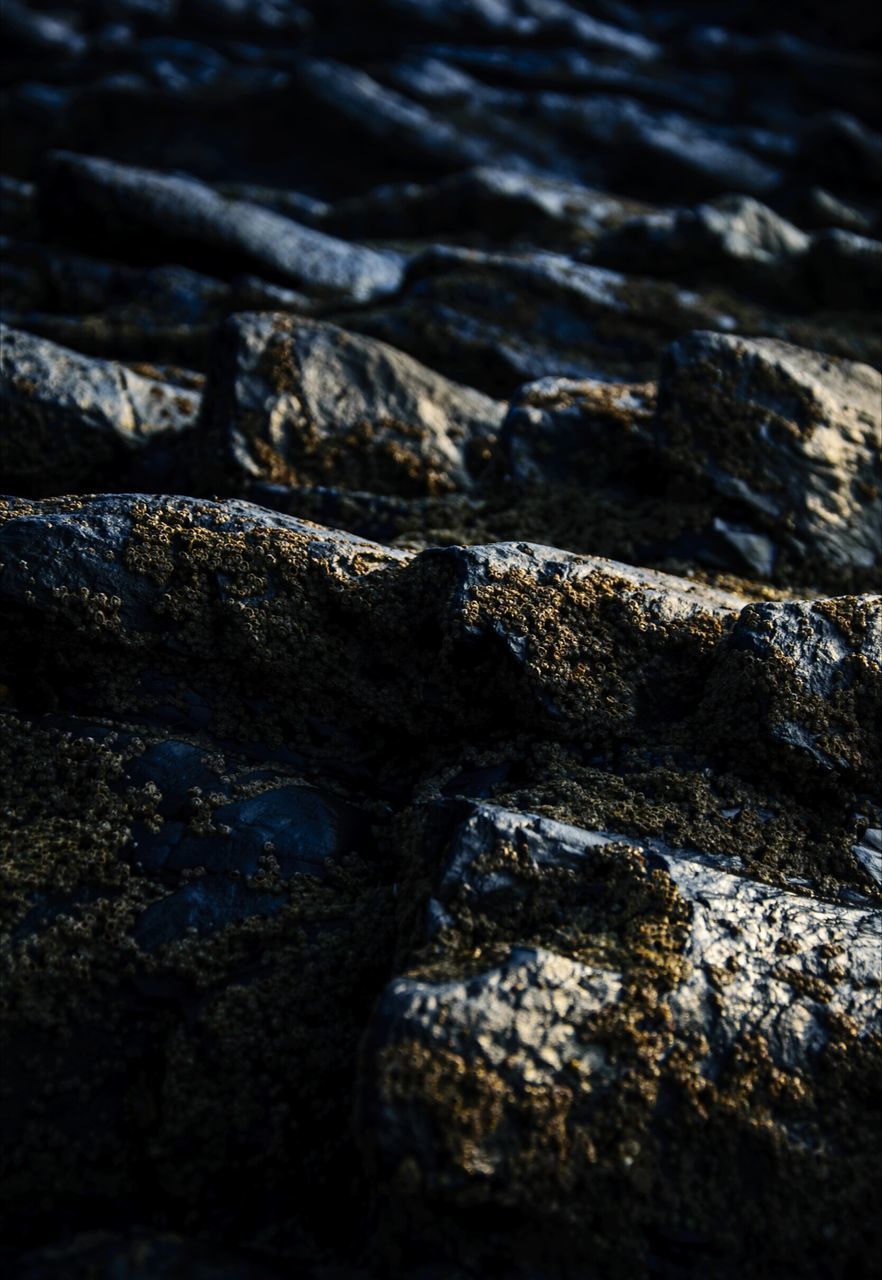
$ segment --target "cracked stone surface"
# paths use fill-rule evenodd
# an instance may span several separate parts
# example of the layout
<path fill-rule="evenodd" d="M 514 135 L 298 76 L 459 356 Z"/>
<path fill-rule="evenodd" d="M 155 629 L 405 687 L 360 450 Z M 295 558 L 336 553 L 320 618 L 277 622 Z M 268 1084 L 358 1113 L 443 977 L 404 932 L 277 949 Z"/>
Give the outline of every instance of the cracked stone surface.
<path fill-rule="evenodd" d="M 882 1247 L 876 1203 L 882 1133 L 882 344 L 874 316 L 882 274 L 882 127 L 877 86 L 882 23 L 866 4 L 625 4 L 602 0 L 96 0 L 5 0 L 0 13 L 0 902 L 0 1269 L 27 1280 L 744 1280 L 850 1280 L 872 1275 Z"/>

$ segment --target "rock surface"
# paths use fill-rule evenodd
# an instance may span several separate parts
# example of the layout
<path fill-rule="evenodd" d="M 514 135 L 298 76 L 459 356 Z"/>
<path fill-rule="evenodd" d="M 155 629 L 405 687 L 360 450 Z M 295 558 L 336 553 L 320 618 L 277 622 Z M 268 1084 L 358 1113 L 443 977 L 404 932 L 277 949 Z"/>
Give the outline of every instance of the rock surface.
<path fill-rule="evenodd" d="M 698 1280 L 861 1280 L 882 1253 L 877 1198 L 882 1082 L 882 340 L 873 322 L 882 262 L 882 129 L 874 54 L 882 24 L 866 4 L 626 4 L 606 0 L 96 0 L 8 0 L 0 13 L 0 290 L 0 1269 L 23 1280 Z"/>
<path fill-rule="evenodd" d="M 765 339 L 754 341 L 699 332 L 673 345 L 666 355 L 659 384 L 661 441 L 700 469 L 719 496 L 735 500 L 798 558 L 814 558 L 845 569 L 873 567 L 882 555 L 879 533 L 882 521 L 882 378 L 876 370 Z"/>
<path fill-rule="evenodd" d="M 125 475 L 134 455 L 149 450 L 155 455 L 181 432 L 193 427 L 201 398 L 190 389 L 147 378 L 118 363 L 87 358 L 34 336 L 2 326 L 0 330 L 0 411 L 3 415 L 3 431 L 0 437 L 0 488 L 7 492 L 40 495 L 100 487 L 110 479 Z M 150 462 L 141 458 L 143 474 L 149 474 Z"/>
<path fill-rule="evenodd" d="M 215 357 L 217 371 L 199 437 L 207 455 L 200 474 L 212 477 L 212 461 L 222 488 L 224 460 L 240 485 L 254 479 L 293 485 L 327 485 L 405 497 L 472 488 L 473 476 L 488 456 L 504 407 L 473 389 L 449 382 L 395 349 L 326 324 L 261 314 L 237 316 L 229 321 Z"/>

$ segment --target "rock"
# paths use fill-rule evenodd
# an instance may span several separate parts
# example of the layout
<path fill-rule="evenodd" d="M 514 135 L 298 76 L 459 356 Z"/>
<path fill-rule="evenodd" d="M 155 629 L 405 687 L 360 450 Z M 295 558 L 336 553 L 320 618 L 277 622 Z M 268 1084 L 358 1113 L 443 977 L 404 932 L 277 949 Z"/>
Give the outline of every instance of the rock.
<path fill-rule="evenodd" d="M 207 363 L 212 333 L 218 322 L 233 312 L 258 308 L 307 314 L 314 305 L 305 295 L 251 276 L 237 276 L 228 282 L 176 265 L 135 268 L 44 245 L 1 237 L 0 242 L 3 258 L 0 270 L 4 293 L 5 315 L 10 324 L 82 351 L 133 360 L 149 359 L 201 367 Z"/>
<path fill-rule="evenodd" d="M 793 785 L 802 785 L 799 779 L 835 780 L 855 788 L 877 792 L 882 769 L 879 728 L 882 723 L 882 596 L 864 596 L 752 604 L 745 609 L 717 654 L 717 668 L 709 686 L 709 707 L 732 744 L 742 747 L 757 767 L 774 767 Z"/>
<path fill-rule="evenodd" d="M 196 1280 L 278 1280 L 279 1271 L 236 1250 L 229 1250 L 169 1233 L 151 1233 L 139 1231 L 121 1235 L 107 1231 L 85 1233 L 17 1255 L 14 1259 L 19 1280 L 54 1280 L 62 1266 L 69 1280 L 112 1280 L 115 1275 L 124 1274 L 131 1280 L 174 1280 L 184 1274 Z M 363 1280 L 357 1273 L 352 1273 L 351 1280 Z M 311 1279 L 315 1272 L 303 1272 Z"/>
<path fill-rule="evenodd" d="M 514 155 L 485 137 L 472 136 L 403 95 L 380 84 L 366 73 L 329 59 L 309 58 L 298 66 L 298 84 L 312 99 L 316 107 L 331 113 L 349 128 L 370 139 L 372 144 L 449 170 L 497 162 L 501 156 L 522 168 Z"/>
<path fill-rule="evenodd" d="M 508 0 L 458 0 L 452 5 L 441 0 L 382 0 L 381 8 L 395 15 L 412 19 L 416 23 L 441 30 L 466 31 L 471 28 L 484 30 L 498 39 L 529 39 L 539 37 L 553 37 L 573 40 L 583 46 L 637 59 L 652 60 L 660 51 L 652 41 L 619 26 L 599 21 L 564 0 L 530 0 L 515 4 Z"/>
<path fill-rule="evenodd" d="M 655 110 L 634 99 L 599 95 L 581 98 L 547 92 L 536 95 L 536 108 L 540 119 L 550 129 L 572 134 L 585 144 L 602 149 L 608 168 L 611 188 L 645 195 L 656 193 L 676 177 L 679 189 L 693 198 L 735 191 L 759 197 L 774 190 L 781 177 L 780 170 L 733 143 L 714 127 L 678 112 Z"/>
<path fill-rule="evenodd" d="M 241 502 L 214 503 L 185 498 L 106 495 L 41 504 L 9 500 L 3 513 L 0 600 L 7 636 L 8 683 L 18 699 L 41 701 L 53 687 L 71 710 L 151 720 L 177 728 L 197 726 L 224 739 L 290 746 L 343 764 L 359 755 L 351 735 L 377 734 L 377 709 L 385 699 L 369 673 L 381 657 L 360 639 L 363 591 L 371 596 L 370 575 L 408 562 L 408 555 Z M 43 642 L 35 648 L 32 623 L 42 617 Z"/>
<path fill-rule="evenodd" d="M 79 225 L 85 234 L 119 242 L 136 229 L 156 246 L 155 253 L 173 245 L 192 255 L 209 253 L 227 269 L 235 261 L 312 293 L 363 300 L 395 290 L 400 281 L 403 263 L 400 255 L 349 245 L 260 207 L 226 199 L 196 179 L 166 175 L 86 156 L 57 152 L 49 161 L 39 192 L 47 218 L 58 220 L 57 209 L 65 209 L 64 232 Z"/>
<path fill-rule="evenodd" d="M 309 786 L 290 766 L 228 752 L 206 737 L 164 734 L 147 725 L 84 721 L 67 716 L 27 719 L 5 710 L 0 741 L 3 846 L 14 855 L 4 864 L 4 985 L 2 1079 L 5 1136 L 0 1171 L 4 1202 L 16 1210 L 3 1244 L 45 1237 L 45 1227 L 71 1204 L 110 1222 L 121 1204 L 136 1207 L 146 1185 L 161 1187 L 164 1203 L 224 1217 L 242 1239 L 279 1231 L 274 1186 L 283 1181 L 299 1208 L 287 1210 L 289 1246 L 302 1210 L 301 1234 L 322 1233 L 327 1216 L 315 1188 L 354 1160 L 348 1129 L 361 1007 L 380 983 L 389 956 L 391 899 L 362 802 L 335 788 Z M 244 1162 L 251 1170 L 247 1186 L 228 1172 Z"/>
<path fill-rule="evenodd" d="M 715 516 L 712 526 L 713 530 L 734 554 L 741 567 L 761 579 L 769 579 L 773 577 L 777 556 L 776 547 L 771 538 L 748 527 L 735 525 Z"/>
<path fill-rule="evenodd" d="M 355 769 L 384 756 L 396 788 L 434 743 L 543 727 L 552 735 L 606 741 L 658 720 L 677 721 L 697 703 L 714 647 L 743 604 L 740 597 L 687 580 L 524 543 L 428 550 L 417 558 L 240 502 L 212 503 L 186 499 L 104 496 L 38 504 L 10 501 L 0 535 L 0 602 L 9 632 L 7 685 L 28 706 L 56 696 L 80 712 L 149 718 L 174 727 L 191 725 L 240 742 L 282 742 L 303 755 Z M 64 662 L 56 655 L 64 634 Z"/>
<path fill-rule="evenodd" d="M 800 142 L 800 157 L 805 167 L 811 171 L 814 180 L 849 189 L 876 191 L 882 176 L 882 136 L 849 113 L 840 111 L 832 111 L 815 117 L 805 126 Z"/>
<path fill-rule="evenodd" d="M 658 355 L 672 336 L 699 325 L 726 328 L 735 322 L 696 296 L 670 285 L 575 262 L 564 255 L 548 253 L 509 254 L 437 247 L 418 256 L 411 264 L 403 290 L 393 301 L 370 308 L 334 312 L 333 319 L 344 327 L 370 334 L 431 363 L 445 374 L 495 395 L 509 396 L 520 383 L 548 376 L 648 382 L 656 376 Z"/>
<path fill-rule="evenodd" d="M 521 1251 L 511 1275 L 551 1232 L 573 1275 L 589 1258 L 618 1274 L 656 1269 L 674 1247 L 688 1264 L 726 1248 L 745 1258 L 773 1238 L 802 1271 L 835 1248 L 818 1222 L 813 1194 L 792 1201 L 791 1177 L 806 1190 L 841 1185 L 853 1161 L 865 1168 L 872 1147 L 862 1135 L 865 1079 L 879 1034 L 880 910 L 827 903 L 747 879 L 704 855 L 591 831 L 488 805 L 460 806 L 440 840 L 427 820 L 441 863 L 427 917 L 429 937 L 405 973 L 387 984 L 366 1041 L 368 1068 L 361 1123 L 392 1196 L 444 1218 L 465 1204 L 519 1216 L 518 1245 L 490 1220 L 484 1238 L 501 1258 Z M 737 1169 L 752 1156 L 770 1173 L 761 1189 L 745 1191 Z M 831 1074 L 846 1052 L 860 1068 L 836 1096 Z M 835 1198 L 860 1234 L 859 1210 L 846 1194 Z M 817 1172 L 818 1143 L 829 1163 Z"/>
<path fill-rule="evenodd" d="M 656 275 L 674 275 L 699 282 L 706 281 L 709 275 L 738 289 L 799 306 L 807 295 L 804 274 L 811 238 L 756 199 L 745 196 L 731 196 L 690 209 L 664 211 L 632 218 L 602 236 L 594 251 L 597 262 L 610 267 Z"/>
<path fill-rule="evenodd" d="M 656 721 L 676 722 L 693 708 L 711 652 L 744 603 L 739 596 L 697 583 L 597 558 L 575 555 L 525 543 L 504 543 L 483 547 L 452 547 L 427 550 L 414 560 L 406 575 L 428 603 L 423 628 L 438 635 L 439 657 L 428 663 L 422 686 L 410 677 L 426 705 L 446 699 L 448 721 L 459 719 L 477 731 L 540 732 L 593 744 L 627 741 L 638 728 L 645 733 Z M 448 662 L 459 675 L 456 687 L 437 684 Z"/>
<path fill-rule="evenodd" d="M 362 196 L 336 202 L 321 221 L 324 228 L 340 236 L 402 237 L 479 232 L 490 241 L 509 240 L 545 248 L 570 247 L 584 242 L 634 208 L 633 202 L 623 201 L 573 182 L 487 166 L 473 168 L 429 184 L 401 184 L 378 188 Z"/>
<path fill-rule="evenodd" d="M 3 326 L 0 332 L 0 397 L 4 415 L 4 430 L 0 444 L 0 486 L 8 492 L 42 495 L 100 487 L 110 476 L 128 470 L 138 453 L 159 445 L 193 426 L 201 398 L 191 390 L 146 378 L 117 363 L 87 358 L 44 340 Z"/>
<path fill-rule="evenodd" d="M 808 268 L 813 274 L 816 295 L 830 305 L 844 308 L 861 307 L 873 308 L 882 294 L 882 245 L 880 241 L 837 228 L 831 228 L 813 236 Z"/>
<path fill-rule="evenodd" d="M 474 390 L 452 383 L 385 344 L 323 324 L 277 315 L 238 315 L 228 322 L 214 359 L 199 442 L 205 455 L 202 483 L 217 490 L 228 476 L 298 485 L 331 485 L 376 493 L 415 496 L 469 488 L 488 455 L 503 414 L 503 406 Z"/>
<path fill-rule="evenodd" d="M 3 173 L 0 177 L 0 227 L 4 235 L 9 232 L 18 232 L 24 229 L 33 217 L 33 208 L 36 189 L 32 183 L 24 182 Z"/>
<path fill-rule="evenodd" d="M 882 522 L 880 338 L 872 325 L 882 233 L 874 15 L 865 4 L 653 4 L 568 0 L 9 0 L 0 17 L 2 308 L 10 365 L 0 510 L 0 1272 L 35 1280 L 291 1280 L 850 1280 L 869 1275 L 882 1250 L 877 1200 L 882 1028 Z"/>
<path fill-rule="evenodd" d="M 864 870 L 878 886 L 882 886 L 882 830 L 869 828 L 865 832 L 861 842 L 853 847 L 854 856 Z"/>
<path fill-rule="evenodd" d="M 518 484 L 569 487 L 597 486 L 602 471 L 623 468 L 623 455 L 636 443 L 652 439 L 650 427 L 655 407 L 655 388 L 653 384 L 628 385 L 557 378 L 545 378 L 522 387 L 513 398 L 500 435 L 500 453 L 507 471 Z"/>
<path fill-rule="evenodd" d="M 879 481 L 882 380 L 874 369 L 774 341 L 696 333 L 675 343 L 665 355 L 659 387 L 660 441 L 710 483 L 722 502 L 732 501 L 750 515 L 751 524 L 819 573 L 868 569 L 879 561 L 882 514 Z"/>
<path fill-rule="evenodd" d="M 13 46 L 20 45 L 30 54 L 59 60 L 78 59 L 88 50 L 88 40 L 77 31 L 74 24 L 65 16 L 55 16 L 51 13 L 35 11 L 31 5 L 15 0 L 10 0 L 3 7 L 0 29 L 5 39 L 10 41 Z"/>

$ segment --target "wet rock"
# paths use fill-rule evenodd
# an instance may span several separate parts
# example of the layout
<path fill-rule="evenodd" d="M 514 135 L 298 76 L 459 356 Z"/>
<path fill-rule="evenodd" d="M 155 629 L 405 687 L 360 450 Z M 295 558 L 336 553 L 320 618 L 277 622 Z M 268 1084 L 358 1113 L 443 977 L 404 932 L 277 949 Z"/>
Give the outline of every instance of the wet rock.
<path fill-rule="evenodd" d="M 259 206 L 225 199 L 200 181 L 120 165 L 92 157 L 57 152 L 50 160 L 41 185 L 41 198 L 50 221 L 62 207 L 65 211 L 63 231 L 79 224 L 85 234 L 119 242 L 136 228 L 162 252 L 161 246 L 178 247 L 191 254 L 211 254 L 215 262 L 222 261 L 226 270 L 237 261 L 308 292 L 363 300 L 395 289 L 401 278 L 402 256 L 346 244 Z"/>
<path fill-rule="evenodd" d="M 634 204 L 560 179 L 489 167 L 477 167 L 428 185 L 408 184 L 378 188 L 366 195 L 336 202 L 322 220 L 322 226 L 336 234 L 375 237 L 410 237 L 441 234 L 474 235 L 478 232 L 491 241 L 509 240 L 548 248 L 573 246 L 588 240 L 609 223 L 619 220 Z"/>
<path fill-rule="evenodd" d="M 882 886 L 882 830 L 875 828 L 868 828 L 864 833 L 862 841 L 853 848 L 854 856 L 865 871 L 877 885 Z"/>
<path fill-rule="evenodd" d="M 634 385 L 547 378 L 522 387 L 513 399 L 500 435 L 500 453 L 507 471 L 518 484 L 575 487 L 598 485 L 602 471 L 625 469 L 624 454 L 637 443 L 646 443 L 652 439 L 651 423 L 655 405 L 655 386 L 651 383 Z"/>
<path fill-rule="evenodd" d="M 197 726 L 225 738 L 305 749 L 331 761 L 350 761 L 359 754 L 351 737 L 369 734 L 381 752 L 376 716 L 385 694 L 369 675 L 380 654 L 361 638 L 362 617 L 372 592 L 370 574 L 408 562 L 408 555 L 238 501 L 215 503 L 182 498 L 105 495 L 40 504 L 10 500 L 4 510 L 1 597 L 14 696 L 41 704 L 51 686 L 71 709 L 151 719 L 177 728 Z M 33 649 L 32 623 L 41 616 L 44 643 Z M 60 636 L 69 633 L 62 662 L 58 660 Z"/>
<path fill-rule="evenodd" d="M 250 275 L 239 275 L 227 282 L 176 264 L 138 268 L 90 257 L 54 246 L 2 237 L 0 242 L 3 258 L 0 268 L 6 320 L 15 326 L 85 352 L 134 361 L 147 359 L 188 364 L 201 368 L 207 364 L 212 334 L 218 322 L 233 312 L 257 308 L 308 314 L 314 303 L 301 293 Z"/>
<path fill-rule="evenodd" d="M 813 236 L 808 268 L 813 274 L 816 295 L 832 306 L 873 308 L 882 294 L 882 242 L 847 230 L 832 228 Z"/>
<path fill-rule="evenodd" d="M 428 743 L 544 725 L 553 736 L 600 738 L 634 733 L 640 724 L 683 718 L 696 703 L 715 645 L 744 602 L 738 596 L 683 579 L 527 544 L 431 549 L 416 557 L 239 502 L 211 503 L 186 499 L 107 497 L 40 504 L 10 501 L 3 516 L 0 602 L 9 638 L 7 684 L 26 705 L 57 697 L 84 712 L 145 717 L 173 726 L 193 725 L 247 743 L 259 737 L 343 767 L 385 757 L 392 779 L 416 766 Z M 56 659 L 61 634 L 67 637 L 64 662 Z"/>
<path fill-rule="evenodd" d="M 878 1167 L 882 720 L 880 385 L 882 346 L 869 321 L 879 282 L 878 98 L 867 4 L 584 5 L 566 0 L 92 0 L 10 1 L 1 14 L 0 105 L 7 127 L 0 194 L 2 314 L 33 377 L 12 375 L 0 517 L 0 1271 L 42 1278 L 305 1276 L 305 1280 L 770 1280 L 862 1277 L 882 1251 L 873 1199 Z M 152 430 L 151 404 L 191 404 L 169 430 Z"/>
<path fill-rule="evenodd" d="M 879 491 L 882 380 L 874 369 L 773 341 L 697 333 L 674 344 L 664 359 L 659 387 L 659 417 L 662 442 L 702 474 L 722 500 L 731 499 L 749 513 L 755 529 L 769 534 L 795 558 L 808 561 L 820 572 L 838 569 L 869 569 L 880 556 L 879 531 L 882 520 Z"/>
<path fill-rule="evenodd" d="M 16 0 L 11 0 L 4 5 L 0 25 L 0 34 L 14 46 L 19 46 L 31 55 L 63 60 L 79 58 L 86 51 L 88 43 L 66 16 L 36 11 L 33 6 Z"/>
<path fill-rule="evenodd" d="M 337 790 L 311 788 L 289 767 L 239 756 L 204 738 L 165 736 L 148 726 L 87 722 L 69 716 L 29 719 L 2 713 L 2 840 L 13 856 L 4 865 L 4 1036 L 10 1051 L 3 1054 L 4 1142 L 0 1173 L 5 1203 L 17 1209 L 3 1246 L 37 1234 L 66 1202 L 98 1216 L 137 1196 L 139 1186 L 160 1184 L 165 1202 L 224 1214 L 242 1239 L 281 1228 L 273 1187 L 281 1178 L 304 1209 L 304 1224 L 287 1208 L 288 1236 L 321 1231 L 322 1209 L 309 1186 L 353 1160 L 347 1132 L 360 1004 L 375 991 L 388 958 L 390 904 L 364 808 Z M 227 1173 L 244 1160 L 252 1169 L 247 1189 Z M 315 1144 L 315 1156 L 303 1163 L 304 1143 Z M 40 1078 L 39 1096 L 27 1084 Z"/>
<path fill-rule="evenodd" d="M 646 194 L 660 191 L 675 175 L 679 188 L 692 197 L 735 191 L 757 196 L 773 191 L 781 177 L 779 169 L 738 146 L 708 124 L 679 113 L 654 109 L 632 99 L 598 95 L 582 98 L 546 93 L 537 95 L 536 106 L 540 119 L 550 128 L 570 133 L 584 143 L 602 149 L 612 188 Z"/>
<path fill-rule="evenodd" d="M 503 406 L 474 390 L 452 383 L 385 344 L 324 324 L 275 315 L 241 315 L 229 320 L 215 356 L 200 440 L 205 459 L 200 480 L 211 489 L 221 488 L 224 475 L 297 485 L 330 485 L 376 493 L 409 496 L 468 488 L 485 461 L 502 417 Z"/>
<path fill-rule="evenodd" d="M 448 714 L 486 728 L 486 723 L 514 731 L 531 729 L 588 742 L 622 740 L 659 719 L 672 722 L 690 713 L 712 650 L 743 604 L 739 596 L 684 579 L 587 556 L 579 556 L 525 543 L 502 543 L 483 547 L 453 547 L 426 550 L 414 561 L 407 574 L 429 603 L 424 628 L 436 631 L 440 652 L 460 675 L 462 706 L 457 691 L 445 694 L 436 682 L 445 669 L 437 659 L 424 676 L 422 700 L 429 705 L 446 697 Z"/>
<path fill-rule="evenodd" d="M 397 17 L 404 17 L 431 28 L 466 32 L 470 29 L 483 30 L 497 38 L 529 39 L 539 37 L 556 37 L 635 59 L 653 59 L 659 50 L 653 42 L 637 33 L 612 24 L 602 22 L 562 0 L 528 0 L 524 3 L 512 3 L 507 0 L 458 0 L 453 6 L 435 0 L 384 0 L 381 7 Z"/>
<path fill-rule="evenodd" d="M 513 152 L 480 135 L 472 135 L 405 96 L 382 85 L 364 72 L 327 59 L 308 59 L 298 67 L 298 83 L 302 89 L 309 92 L 315 104 L 332 113 L 349 127 L 368 137 L 375 146 L 448 170 L 497 162 L 502 157 L 510 160 L 516 168 L 524 167 Z"/>
<path fill-rule="evenodd" d="M 648 381 L 656 375 L 658 356 L 671 335 L 700 325 L 727 328 L 735 322 L 698 297 L 666 282 L 651 281 L 576 262 L 562 254 L 534 253 L 520 255 L 445 248 L 429 249 L 412 261 L 402 293 L 389 303 L 357 311 L 334 312 L 334 322 L 380 338 L 432 364 L 448 375 L 497 395 L 510 395 L 520 383 L 547 376 Z"/>
<path fill-rule="evenodd" d="M 0 177 L 0 228 L 4 235 L 9 232 L 16 232 L 24 229 L 32 218 L 35 190 L 33 184 L 21 181 L 3 173 Z"/>
<path fill-rule="evenodd" d="M 166 441 L 193 426 L 201 397 L 188 389 L 141 377 L 121 364 L 84 357 L 47 341 L 3 326 L 0 332 L 0 394 L 4 417 L 4 429 L 0 446 L 0 485 L 8 492 L 41 495 L 101 486 L 112 475 L 128 471 L 139 452 L 160 447 Z"/>
<path fill-rule="evenodd" d="M 237 1250 L 230 1250 L 170 1233 L 150 1233 L 142 1230 L 123 1235 L 106 1232 L 89 1232 L 14 1256 L 16 1273 L 23 1280 L 51 1280 L 59 1275 L 62 1267 L 70 1280 L 111 1280 L 121 1272 L 132 1280 L 177 1280 L 185 1274 L 195 1280 L 273 1280 L 280 1274 L 275 1268 Z M 361 1280 L 357 1273 L 353 1273 L 352 1280 Z M 303 1273 L 311 1277 L 315 1272 Z"/>
<path fill-rule="evenodd" d="M 801 139 L 801 160 L 811 170 L 815 181 L 828 182 L 846 190 L 868 190 L 877 194 L 882 175 L 882 136 L 849 113 L 840 111 L 833 111 L 816 117 L 806 126 Z"/>
<path fill-rule="evenodd" d="M 604 1261 L 618 1274 L 635 1267 L 652 1269 L 688 1230 L 685 1254 L 697 1261 L 724 1247 L 751 1254 L 774 1221 L 776 1246 L 813 1260 L 830 1248 L 810 1202 L 794 1210 L 786 1185 L 791 1176 L 827 1184 L 804 1137 L 810 1131 L 843 1177 L 852 1160 L 865 1164 L 871 1148 L 860 1136 L 864 1084 L 879 1028 L 875 988 L 881 979 L 879 909 L 831 904 L 749 880 L 709 856 L 574 827 L 488 805 L 461 806 L 436 845 L 442 861 L 426 920 L 431 943 L 416 952 L 410 970 L 388 984 L 372 1021 L 362 1122 L 392 1194 L 444 1216 L 465 1203 L 516 1213 L 525 1225 L 518 1235 L 520 1250 L 537 1249 L 550 1230 L 570 1249 L 574 1274 L 589 1239 Z M 759 1155 L 775 1173 L 757 1196 L 745 1190 L 730 1161 Z M 844 1052 L 843 1035 L 860 1067 L 830 1111 L 831 1066 Z M 736 1103 L 746 1087 L 753 1098 L 760 1079 L 778 1082 L 760 1123 Z M 509 1257 L 503 1231 L 487 1228 L 496 1256 Z M 675 1134 L 676 1179 L 669 1163 Z M 688 1168 L 690 1193 L 679 1190 Z M 733 1176 L 733 1195 L 720 1191 Z"/>
<path fill-rule="evenodd" d="M 753 291 L 798 305 L 807 295 L 803 280 L 805 261 L 811 241 L 809 236 L 752 197 L 732 196 L 692 209 L 672 210 L 640 216 L 603 235 L 596 248 L 595 260 L 611 267 L 665 276 L 676 275 L 699 281 L 710 275 L 742 291 Z"/>
<path fill-rule="evenodd" d="M 718 653 L 718 666 L 710 686 L 709 698 L 735 744 L 742 744 L 758 763 L 763 760 L 794 778 L 836 779 L 860 790 L 877 791 L 882 764 L 880 749 L 882 718 L 882 597 L 865 596 L 753 604 L 746 608 Z"/>

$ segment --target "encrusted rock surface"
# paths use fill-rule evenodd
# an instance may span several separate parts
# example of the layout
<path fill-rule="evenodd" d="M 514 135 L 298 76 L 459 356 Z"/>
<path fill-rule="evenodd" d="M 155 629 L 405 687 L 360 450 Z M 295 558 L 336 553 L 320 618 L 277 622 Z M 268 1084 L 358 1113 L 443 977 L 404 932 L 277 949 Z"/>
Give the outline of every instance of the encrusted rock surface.
<path fill-rule="evenodd" d="M 661 442 L 688 459 L 722 497 L 738 502 L 797 557 L 818 559 L 843 569 L 873 567 L 882 555 L 882 377 L 877 370 L 770 340 L 752 340 L 698 332 L 674 344 L 666 354 L 659 385 Z"/>
<path fill-rule="evenodd" d="M 23 1280 L 699 1280 L 850 1280 L 871 1275 L 882 1248 L 876 1213 L 882 1132 L 882 345 L 873 322 L 882 262 L 882 147 L 872 48 L 882 29 L 865 5 L 643 5 L 565 0 L 161 0 L 7 1 L 0 13 L 0 94 L 7 123 L 0 196 L 0 1268 Z"/>

